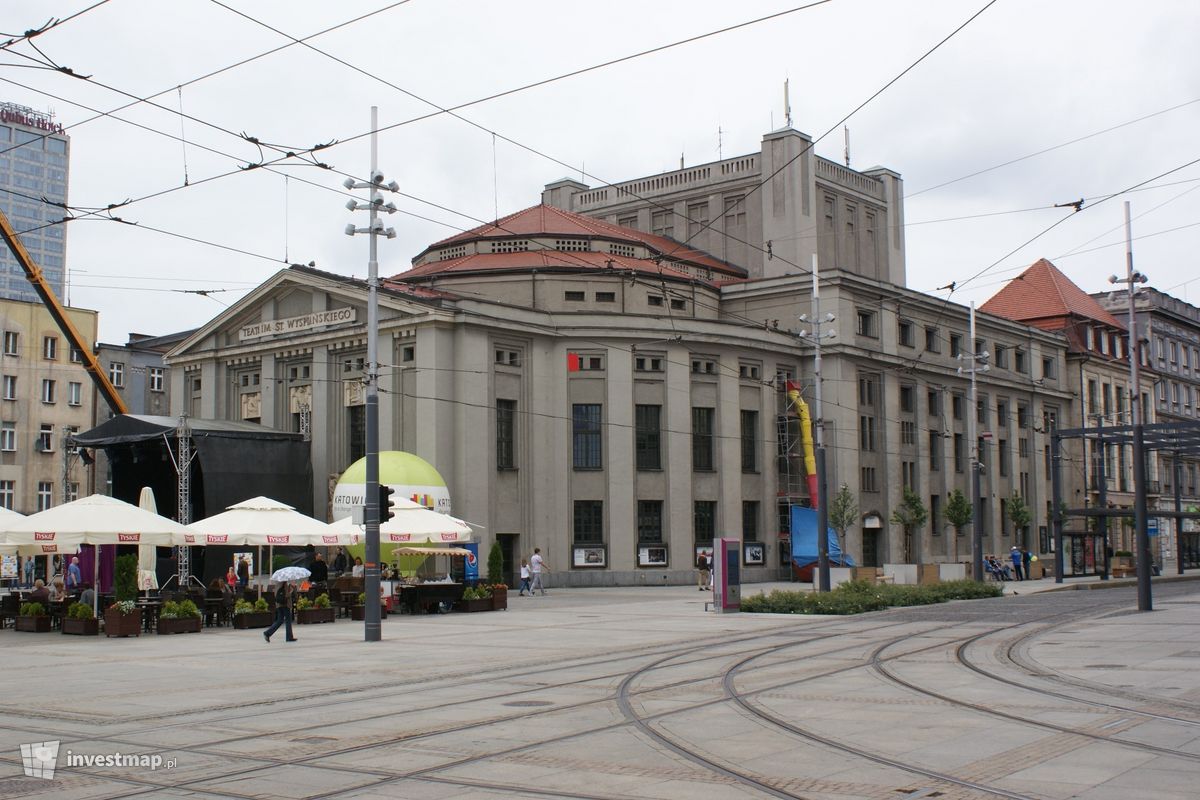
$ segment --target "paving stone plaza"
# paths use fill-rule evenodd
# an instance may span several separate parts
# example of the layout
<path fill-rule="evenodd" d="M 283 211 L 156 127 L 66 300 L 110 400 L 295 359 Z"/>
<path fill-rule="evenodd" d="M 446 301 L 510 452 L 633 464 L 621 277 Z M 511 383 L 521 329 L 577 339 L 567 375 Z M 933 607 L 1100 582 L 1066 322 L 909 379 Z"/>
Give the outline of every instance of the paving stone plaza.
<path fill-rule="evenodd" d="M 1043 581 L 1010 585 L 1004 598 L 887 611 L 848 618 L 704 613 L 705 595 L 687 587 L 555 590 L 534 599 L 512 596 L 508 612 L 388 618 L 381 643 L 363 644 L 361 623 L 299 626 L 297 643 L 264 642 L 258 630 L 207 629 L 198 635 L 103 639 L 0 631 L 7 670 L 0 725 L 0 798 L 395 798 L 463 800 L 478 798 L 777 798 L 894 800 L 919 797 L 1119 800 L 1196 798 L 1200 782 L 1200 581 L 1156 582 L 1153 613 L 1137 613 L 1133 587 L 1055 592 Z M 53 779 L 25 775 L 21 745 L 58 745 Z M 137 756 L 127 764 L 102 757 Z"/>

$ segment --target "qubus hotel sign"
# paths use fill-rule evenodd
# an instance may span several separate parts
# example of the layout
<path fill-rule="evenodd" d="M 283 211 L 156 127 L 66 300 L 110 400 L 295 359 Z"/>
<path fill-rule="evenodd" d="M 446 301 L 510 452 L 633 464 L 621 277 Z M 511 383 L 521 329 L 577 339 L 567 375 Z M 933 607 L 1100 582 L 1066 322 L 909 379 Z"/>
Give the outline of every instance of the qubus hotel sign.
<path fill-rule="evenodd" d="M 239 334 L 239 341 L 254 340 L 284 334 L 302 332 L 312 329 L 331 325 L 356 322 L 357 310 L 353 308 L 340 308 L 331 310 L 321 311 L 294 317 L 262 321 L 240 327 Z"/>
<path fill-rule="evenodd" d="M 43 130 L 53 133 L 63 133 L 64 129 L 62 124 L 54 122 L 49 116 L 30 111 L 24 111 L 11 107 L 0 108 L 0 122 L 14 124 L 18 124 Z"/>

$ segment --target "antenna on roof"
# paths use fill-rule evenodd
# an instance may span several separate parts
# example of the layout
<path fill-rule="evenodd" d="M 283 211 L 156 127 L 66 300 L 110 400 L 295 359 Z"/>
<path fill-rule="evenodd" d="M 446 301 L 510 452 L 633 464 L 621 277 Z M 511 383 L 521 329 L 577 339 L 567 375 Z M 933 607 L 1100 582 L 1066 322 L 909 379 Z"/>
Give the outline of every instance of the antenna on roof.
<path fill-rule="evenodd" d="M 722 148 L 723 146 L 723 132 L 720 126 L 718 128 L 718 160 L 723 160 Z"/>
<path fill-rule="evenodd" d="M 681 151 L 680 162 L 679 168 L 682 170 L 685 168 L 685 164 L 684 153 L 685 152 Z"/>
<path fill-rule="evenodd" d="M 844 154 L 845 164 L 849 169 L 850 165 L 850 136 L 848 126 L 844 126 Z"/>
<path fill-rule="evenodd" d="M 789 80 L 785 78 L 784 87 L 784 101 L 785 127 L 790 128 L 792 127 L 792 120 L 789 93 Z"/>

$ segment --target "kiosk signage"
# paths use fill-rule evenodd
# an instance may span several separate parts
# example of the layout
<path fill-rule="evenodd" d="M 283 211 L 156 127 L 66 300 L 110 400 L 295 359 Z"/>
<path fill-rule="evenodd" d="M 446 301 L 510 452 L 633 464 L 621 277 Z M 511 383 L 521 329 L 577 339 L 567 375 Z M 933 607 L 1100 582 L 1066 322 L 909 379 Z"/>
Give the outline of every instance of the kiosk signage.
<path fill-rule="evenodd" d="M 741 549 L 739 540 L 731 538 L 715 538 L 712 562 L 714 610 L 719 613 L 736 612 L 740 610 L 740 569 Z"/>

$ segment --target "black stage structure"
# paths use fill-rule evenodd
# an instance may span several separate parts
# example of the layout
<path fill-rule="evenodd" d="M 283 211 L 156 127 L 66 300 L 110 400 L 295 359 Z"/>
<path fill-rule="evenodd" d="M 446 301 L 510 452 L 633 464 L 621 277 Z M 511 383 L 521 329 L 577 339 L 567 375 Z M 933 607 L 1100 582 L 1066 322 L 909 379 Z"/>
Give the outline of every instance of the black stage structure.
<path fill-rule="evenodd" d="M 245 422 L 121 414 L 90 430 L 71 437 L 74 447 L 104 450 L 110 465 L 113 497 L 137 505 L 142 487 L 153 488 L 158 514 L 180 520 L 179 497 L 188 497 L 187 521 L 195 521 L 219 513 L 235 503 L 260 495 L 285 503 L 310 516 L 313 507 L 310 443 L 299 433 L 282 432 Z M 209 547 L 204 554 L 202 570 L 195 570 L 206 584 L 215 577 L 223 577 L 235 547 Z M 187 462 L 184 473 L 176 469 L 181 451 Z M 181 430 L 189 435 L 181 448 Z"/>
<path fill-rule="evenodd" d="M 1102 556 L 1104 580 L 1108 578 L 1107 528 L 1109 518 L 1134 517 L 1139 604 L 1139 610 L 1151 610 L 1150 581 L 1150 540 L 1146 516 L 1173 518 L 1178 574 L 1183 574 L 1186 567 L 1200 567 L 1200 533 L 1183 533 L 1183 519 L 1200 519 L 1200 512 L 1185 512 L 1182 508 L 1182 461 L 1183 457 L 1200 458 L 1200 422 L 1180 421 L 1141 425 L 1101 426 L 1053 431 L 1051 442 L 1053 513 L 1052 518 L 1055 549 L 1055 581 L 1062 584 L 1064 576 L 1064 528 L 1071 517 L 1097 518 L 1095 532 L 1069 535 L 1082 536 Z M 1155 508 L 1147 512 L 1147 480 L 1134 481 L 1135 505 L 1133 509 L 1109 508 L 1107 504 L 1104 445 L 1131 446 L 1135 457 L 1145 459 L 1148 453 L 1158 452 L 1170 454 L 1173 470 L 1174 510 Z M 1064 439 L 1092 440 L 1101 445 L 1095 471 L 1096 483 L 1099 494 L 1097 507 L 1068 509 L 1062 499 L 1062 443 Z"/>

